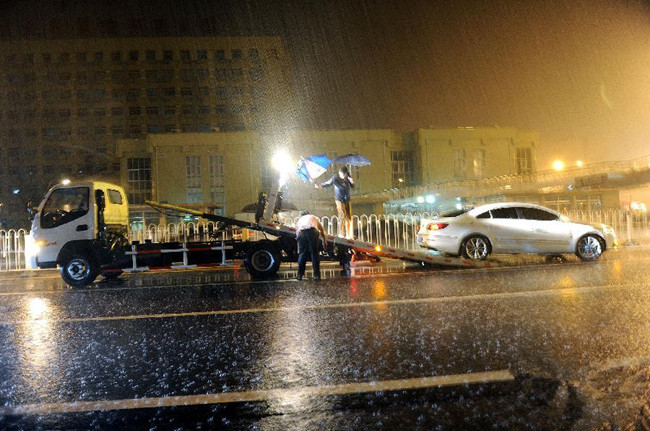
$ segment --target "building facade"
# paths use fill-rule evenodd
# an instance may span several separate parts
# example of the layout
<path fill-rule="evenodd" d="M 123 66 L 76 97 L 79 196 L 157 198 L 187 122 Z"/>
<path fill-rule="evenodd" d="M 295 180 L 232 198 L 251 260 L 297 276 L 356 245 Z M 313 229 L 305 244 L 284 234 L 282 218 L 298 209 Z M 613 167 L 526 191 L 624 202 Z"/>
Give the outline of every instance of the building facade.
<path fill-rule="evenodd" d="M 482 128 L 466 127 L 453 129 L 420 129 L 413 133 L 417 155 L 419 178 L 419 184 L 425 185 L 453 181 L 478 180 L 503 175 L 512 175 L 529 174 L 536 171 L 535 153 L 539 145 L 539 132 L 525 131 L 509 127 L 494 127 Z"/>
<path fill-rule="evenodd" d="M 258 130 L 270 133 L 293 124 L 293 95 L 290 61 L 282 40 L 277 37 L 162 37 L 156 38 L 83 38 L 64 40 L 0 40 L 0 188 L 1 216 L 22 213 L 27 200 L 38 200 L 48 186 L 65 177 L 117 179 L 121 165 L 116 157 L 116 142 L 120 139 L 143 139 L 150 133 L 204 133 Z"/>
<path fill-rule="evenodd" d="M 313 185 L 299 180 L 293 172 L 299 158 L 324 153 L 331 159 L 350 153 L 364 154 L 372 163 L 368 166 L 350 168 L 357 185 L 353 190 L 353 207 L 356 214 L 381 212 L 388 193 L 418 186 L 428 187 L 440 182 L 456 182 L 458 171 L 453 169 L 458 147 L 471 154 L 482 150 L 480 178 L 511 174 L 523 166 L 530 166 L 529 174 L 534 168 L 534 155 L 538 144 L 535 133 L 506 129 L 476 129 L 420 130 L 403 134 L 389 129 L 353 130 L 295 130 L 282 134 L 263 134 L 255 131 L 202 133 L 151 133 L 143 140 L 122 140 L 118 142 L 117 154 L 121 164 L 121 182 L 129 194 L 129 199 L 138 217 L 153 219 L 155 214 L 143 214 L 146 208 L 139 206 L 147 199 L 186 205 L 206 211 L 229 215 L 239 213 L 246 206 L 257 201 L 258 192 L 271 193 L 277 190 L 279 175 L 270 162 L 279 151 L 287 154 L 290 171 L 289 181 L 284 191 L 284 199 L 301 209 L 307 209 L 318 215 L 330 215 L 336 213 L 332 189 L 317 190 Z M 334 165 L 314 183 L 323 182 L 336 173 L 340 165 Z M 529 159 L 523 161 L 516 158 L 520 148 L 526 148 Z M 436 151 L 427 141 L 444 140 L 445 145 Z M 475 178 L 479 177 L 476 168 L 466 169 Z"/>

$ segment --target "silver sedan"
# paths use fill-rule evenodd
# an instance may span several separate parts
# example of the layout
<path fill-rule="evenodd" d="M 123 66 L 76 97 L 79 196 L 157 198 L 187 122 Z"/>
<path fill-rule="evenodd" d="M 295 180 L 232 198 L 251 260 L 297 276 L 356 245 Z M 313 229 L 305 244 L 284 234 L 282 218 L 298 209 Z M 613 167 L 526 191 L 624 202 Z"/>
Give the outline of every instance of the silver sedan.
<path fill-rule="evenodd" d="M 586 224 L 574 222 L 559 213 L 538 205 L 523 203 L 510 202 L 484 205 L 468 210 L 461 210 L 436 219 L 422 219 L 417 239 L 420 246 L 453 255 L 462 255 L 469 259 L 485 259 L 491 253 L 517 254 L 522 253 L 557 255 L 568 253 L 574 253 L 583 260 L 589 261 L 598 259 L 607 248 L 615 243 L 616 239 L 613 229 L 601 224 L 600 228 Z"/>

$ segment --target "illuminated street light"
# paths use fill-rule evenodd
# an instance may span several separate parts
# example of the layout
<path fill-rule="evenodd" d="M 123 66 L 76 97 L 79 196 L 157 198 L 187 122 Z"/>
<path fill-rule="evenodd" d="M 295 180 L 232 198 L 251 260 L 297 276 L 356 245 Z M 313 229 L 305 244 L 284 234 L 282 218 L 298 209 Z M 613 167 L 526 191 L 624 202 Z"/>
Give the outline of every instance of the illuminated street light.
<path fill-rule="evenodd" d="M 434 203 L 435 201 L 435 196 L 433 195 L 427 195 L 426 198 L 426 202 L 430 204 Z"/>
<path fill-rule="evenodd" d="M 563 162 L 559 160 L 555 160 L 552 165 L 553 167 L 556 171 L 560 171 L 564 169 L 564 165 L 565 166 Z"/>
<path fill-rule="evenodd" d="M 419 202 L 420 204 L 425 202 L 425 198 L 421 196 L 418 196 L 416 200 L 418 204 Z"/>
<path fill-rule="evenodd" d="M 67 186 L 68 185 L 69 185 L 71 181 L 69 180 L 71 179 L 65 178 L 67 179 L 63 179 L 61 182 L 62 184 Z"/>
<path fill-rule="evenodd" d="M 580 160 L 579 159 L 576 163 L 577 167 L 583 167 L 583 162 Z"/>

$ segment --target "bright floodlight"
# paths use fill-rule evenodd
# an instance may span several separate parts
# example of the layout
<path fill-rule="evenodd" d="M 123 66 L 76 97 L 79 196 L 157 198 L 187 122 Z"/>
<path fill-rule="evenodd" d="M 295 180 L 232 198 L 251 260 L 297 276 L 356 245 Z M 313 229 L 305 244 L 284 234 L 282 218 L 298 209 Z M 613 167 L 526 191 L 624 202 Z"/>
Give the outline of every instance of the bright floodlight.
<path fill-rule="evenodd" d="M 583 165 L 583 161 L 579 160 L 576 163 L 576 164 L 578 167 L 582 167 Z"/>
<path fill-rule="evenodd" d="M 64 185 L 69 185 L 71 181 L 69 181 L 71 180 L 67 178 L 65 179 L 64 179 L 60 182 Z"/>
<path fill-rule="evenodd" d="M 273 155 L 271 162 L 274 169 L 278 171 L 280 175 L 280 188 L 284 185 L 288 179 L 290 172 L 292 172 L 294 165 L 288 153 L 284 150 L 279 150 Z"/>
<path fill-rule="evenodd" d="M 564 169 L 564 164 L 562 161 L 558 160 L 555 160 L 552 165 L 554 170 L 560 171 Z"/>
<path fill-rule="evenodd" d="M 435 196 L 433 195 L 427 195 L 426 198 L 426 202 L 430 204 L 434 203 L 435 201 Z"/>
<path fill-rule="evenodd" d="M 419 203 L 423 203 L 425 202 L 425 198 L 421 196 L 418 196 L 416 200 L 418 204 Z"/>

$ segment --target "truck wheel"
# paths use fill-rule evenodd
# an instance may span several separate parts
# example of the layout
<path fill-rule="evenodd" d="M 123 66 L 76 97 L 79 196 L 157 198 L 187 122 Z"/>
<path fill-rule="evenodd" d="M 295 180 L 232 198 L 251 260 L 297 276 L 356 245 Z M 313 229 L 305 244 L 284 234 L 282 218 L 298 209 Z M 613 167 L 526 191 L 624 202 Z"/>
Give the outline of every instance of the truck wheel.
<path fill-rule="evenodd" d="M 252 245 L 247 249 L 244 261 L 245 268 L 253 278 L 260 279 L 269 278 L 275 276 L 279 268 L 281 261 L 281 256 L 276 246 L 270 242 L 260 242 Z"/>
<path fill-rule="evenodd" d="M 59 268 L 60 273 L 64 281 L 69 285 L 73 287 L 84 287 L 90 285 L 96 278 L 99 272 L 99 266 L 94 259 L 81 252 L 73 252 L 66 256 L 63 260 Z"/>

